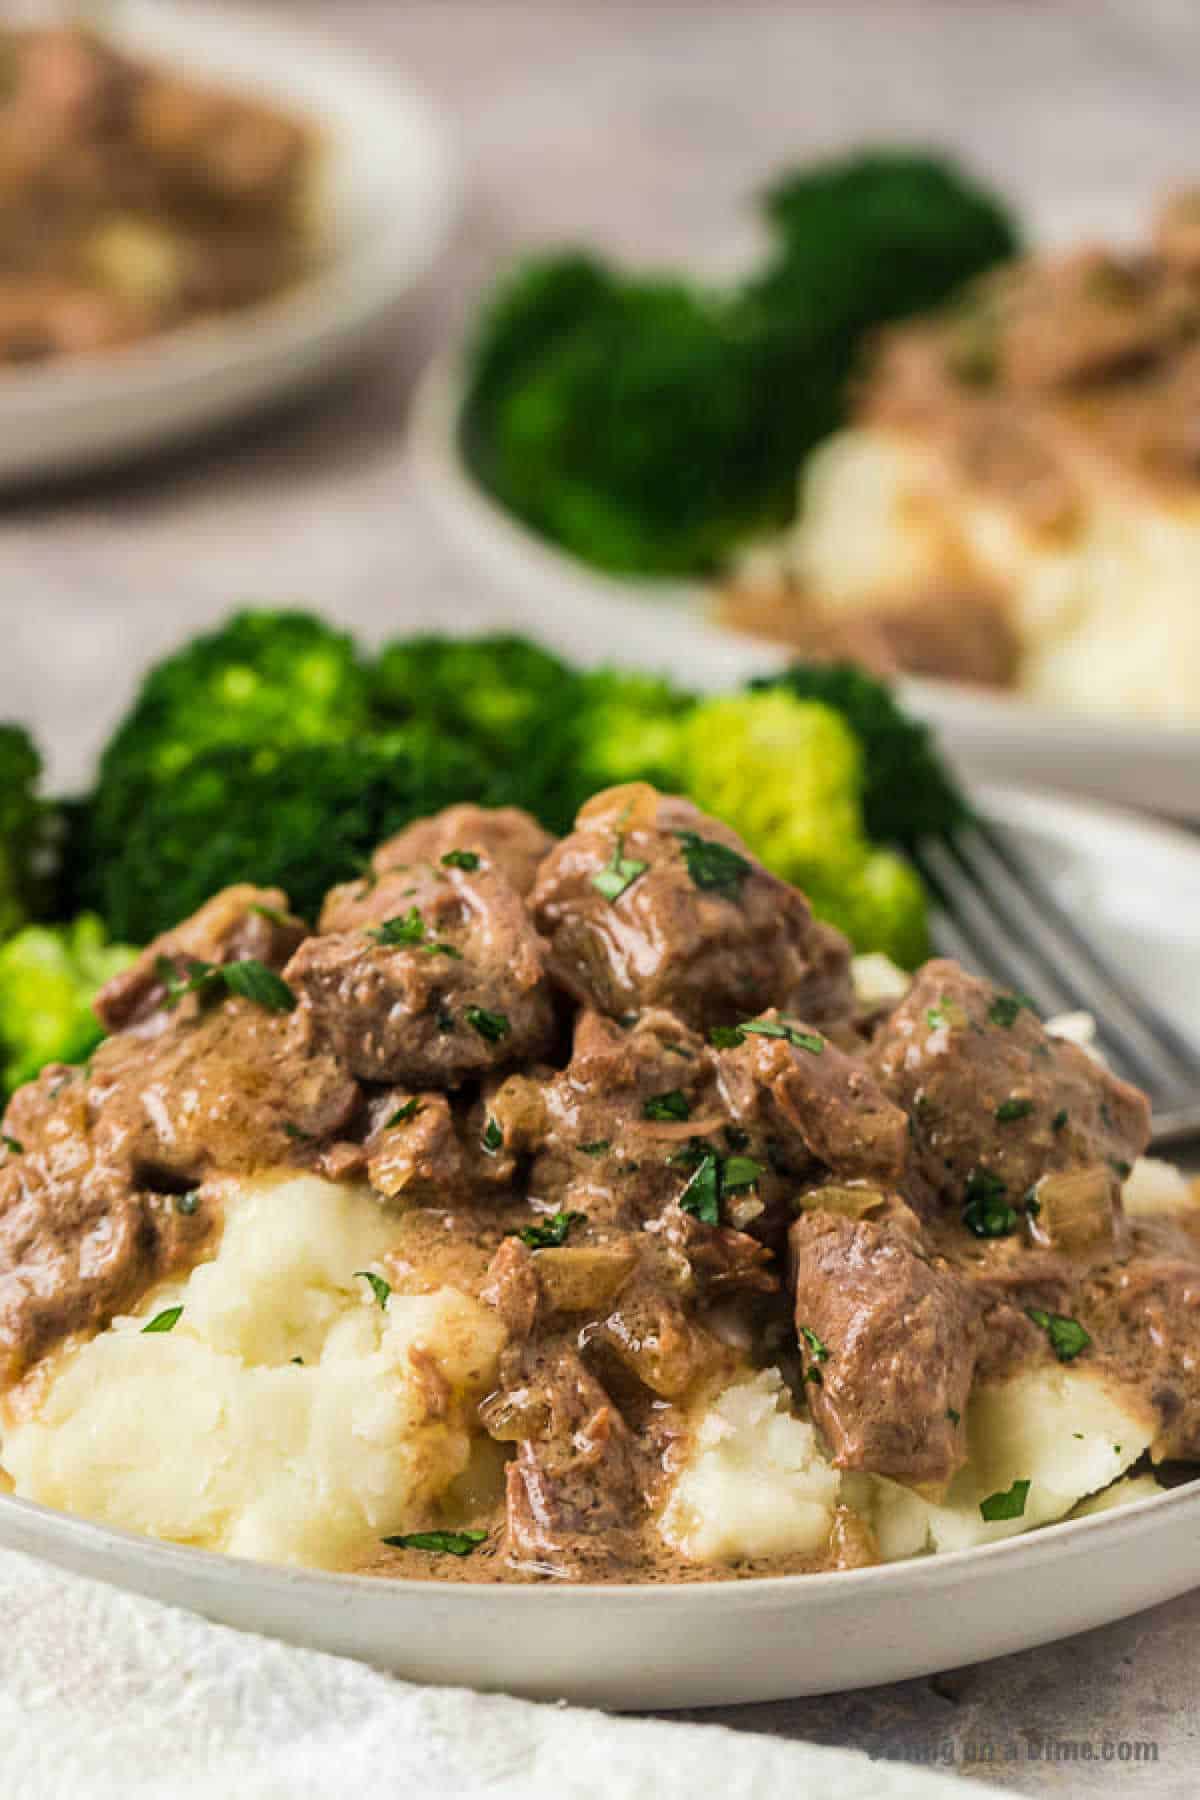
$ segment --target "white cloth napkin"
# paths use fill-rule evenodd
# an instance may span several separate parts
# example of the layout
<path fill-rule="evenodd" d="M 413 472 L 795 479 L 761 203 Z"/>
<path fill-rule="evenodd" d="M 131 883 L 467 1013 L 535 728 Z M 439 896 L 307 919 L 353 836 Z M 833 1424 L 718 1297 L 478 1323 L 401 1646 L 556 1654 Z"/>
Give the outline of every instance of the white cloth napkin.
<path fill-rule="evenodd" d="M 352 1661 L 288 1647 L 64 1573 L 18 1553 L 0 1552 L 0 1795 L 6 1800 L 299 1800 L 358 1795 L 374 1800 L 476 1800 L 781 1800 L 962 1800 L 955 1778 L 868 1760 L 865 1756 L 712 1727 L 666 1723 L 400 1682 Z"/>

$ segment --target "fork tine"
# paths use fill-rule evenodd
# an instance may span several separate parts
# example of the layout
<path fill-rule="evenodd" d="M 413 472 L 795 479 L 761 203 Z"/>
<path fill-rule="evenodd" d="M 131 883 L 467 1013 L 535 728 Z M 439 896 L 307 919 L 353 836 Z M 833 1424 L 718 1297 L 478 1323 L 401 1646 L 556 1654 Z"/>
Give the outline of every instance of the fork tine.
<path fill-rule="evenodd" d="M 1006 838 L 986 821 L 980 821 L 973 835 L 989 848 L 1031 904 L 1036 917 L 1050 921 L 1095 981 L 1104 985 L 1109 1018 L 1118 1012 L 1129 1014 L 1143 1033 L 1169 1054 L 1176 1066 L 1176 1073 L 1188 1078 L 1193 1087 L 1200 1082 L 1200 1041 L 1182 1032 L 1152 1001 L 1139 994 L 1081 930 L 1043 877 L 1020 854 Z"/>
<path fill-rule="evenodd" d="M 1017 889 L 1017 903 L 1006 895 L 993 867 L 986 863 L 984 874 L 956 844 L 954 853 L 942 846 L 924 847 L 923 855 L 949 908 L 978 946 L 984 970 L 1028 993 L 1043 1014 L 1069 1010 L 1096 1010 L 1097 996 L 1072 978 L 1067 954 L 1052 933 L 1034 929 L 1030 906 Z M 1136 1042 L 1115 1038 L 1098 1025 L 1105 1049 L 1115 1066 L 1154 1092 L 1174 1088 L 1178 1077 L 1174 1066 L 1152 1041 L 1147 1051 L 1138 1033 Z"/>

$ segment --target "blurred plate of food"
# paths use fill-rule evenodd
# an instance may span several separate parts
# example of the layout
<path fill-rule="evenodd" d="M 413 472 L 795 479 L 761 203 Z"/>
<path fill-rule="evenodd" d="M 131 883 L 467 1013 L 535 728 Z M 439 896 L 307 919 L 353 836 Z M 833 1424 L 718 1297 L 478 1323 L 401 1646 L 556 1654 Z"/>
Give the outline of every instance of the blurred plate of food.
<path fill-rule="evenodd" d="M 8 484 L 83 470 L 175 442 L 313 383 L 365 346 L 391 312 L 413 295 L 448 235 L 457 183 L 445 130 L 430 104 L 400 73 L 374 67 L 322 39 L 260 14 L 161 0 L 122 0 L 93 25 L 71 22 L 5 26 L 0 33 L 0 182 L 6 221 L 0 280 L 0 479 Z"/>
<path fill-rule="evenodd" d="M 968 806 L 1011 835 L 1142 992 L 1187 1024 L 1200 1006 L 1200 846 L 1169 828 L 1010 789 L 961 794 L 929 735 L 867 674 L 826 665 L 712 696 L 646 673 L 571 666 L 529 638 L 408 637 L 368 650 L 313 614 L 239 614 L 150 669 L 80 797 L 42 796 L 29 734 L 0 732 L 0 1166 L 0 1542 L 215 1618 L 424 1678 L 628 1707 L 712 1704 L 861 1686 L 1007 1652 L 1103 1623 L 1194 1586 L 1200 1406 L 1194 1380 L 1200 1193 L 1180 1170 L 1147 1156 L 1146 1100 L 1084 1050 L 1078 1020 L 1041 1023 L 1029 999 L 928 956 L 926 895 L 905 844 L 952 834 Z"/>
<path fill-rule="evenodd" d="M 1200 358 L 1200 235 L 1193 196 L 1164 201 L 1142 246 L 1021 251 L 1019 228 L 1001 202 L 939 157 L 880 150 L 801 170 L 778 181 L 767 196 L 768 246 L 739 283 L 704 286 L 687 276 L 624 274 L 583 251 L 529 257 L 488 299 L 464 356 L 431 370 L 416 421 L 416 455 L 447 517 L 500 572 L 536 585 L 557 623 L 572 605 L 631 656 L 668 638 L 696 668 L 845 655 L 903 679 L 906 700 L 940 727 L 945 745 L 973 771 L 1058 785 L 1187 817 L 1200 817 L 1200 465 L 1189 437 Z"/>

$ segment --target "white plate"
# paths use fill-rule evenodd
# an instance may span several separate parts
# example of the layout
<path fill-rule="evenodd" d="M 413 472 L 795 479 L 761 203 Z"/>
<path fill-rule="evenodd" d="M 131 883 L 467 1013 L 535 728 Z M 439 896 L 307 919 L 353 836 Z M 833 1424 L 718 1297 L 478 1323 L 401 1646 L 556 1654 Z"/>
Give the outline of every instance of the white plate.
<path fill-rule="evenodd" d="M 412 418 L 412 454 L 428 495 L 449 530 L 512 591 L 516 608 L 562 649 L 584 659 L 602 656 L 632 665 L 662 669 L 696 685 L 722 688 L 733 681 L 786 666 L 793 653 L 710 623 L 711 591 L 699 584 L 626 580 L 604 575 L 538 537 L 497 504 L 475 481 L 459 453 L 456 430 L 462 388 L 455 363 L 442 361 L 426 372 Z M 1046 785 L 1200 822 L 1200 729 L 1163 726 L 1057 712 L 1020 699 L 941 681 L 906 679 L 897 684 L 905 705 L 937 727 L 943 747 L 967 776 Z"/>
<path fill-rule="evenodd" d="M 10 484 L 114 462 L 194 435 L 316 382 L 365 346 L 393 310 L 415 293 L 446 240 L 455 210 L 458 180 L 447 134 L 429 102 L 397 73 L 357 59 L 320 38 L 260 14 L 180 0 L 117 0 L 105 24 L 129 48 L 182 70 L 292 105 L 324 127 L 328 140 L 325 178 L 332 243 L 324 266 L 282 298 L 217 320 L 191 324 L 120 350 L 0 373 L 0 482 Z"/>
<path fill-rule="evenodd" d="M 867 1686 L 1005 1654 L 1102 1624 L 1179 1594 L 1200 1581 L 1200 1481 L 1131 1506 L 974 1550 L 865 1570 L 815 1576 L 640 1588 L 459 1586 L 280 1570 L 140 1539 L 11 1498 L 0 1498 L 0 1543 L 236 1626 L 359 1658 L 411 1678 L 626 1708 L 663 1708 L 754 1701 Z M 1189 1025 L 1200 1015 L 1200 846 L 1172 830 L 1067 801 L 990 788 L 977 795 L 984 811 L 1016 832 L 1064 897 L 1084 909 L 1099 939 L 1161 1006 Z"/>

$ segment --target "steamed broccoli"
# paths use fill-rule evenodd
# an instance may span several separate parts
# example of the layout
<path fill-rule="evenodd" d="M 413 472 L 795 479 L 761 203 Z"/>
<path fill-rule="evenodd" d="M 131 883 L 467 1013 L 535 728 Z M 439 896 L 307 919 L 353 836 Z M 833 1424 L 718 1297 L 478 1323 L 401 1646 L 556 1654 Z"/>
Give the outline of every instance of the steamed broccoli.
<path fill-rule="evenodd" d="M 28 733 L 17 725 L 0 725 L 0 943 L 26 922 L 36 904 L 43 873 L 41 862 L 45 846 L 47 812 L 37 793 L 42 761 Z"/>
<path fill-rule="evenodd" d="M 512 802 L 540 816 L 551 829 L 566 830 L 573 815 L 566 794 L 565 772 L 572 763 L 578 728 L 580 676 L 558 657 L 528 639 L 507 633 L 462 640 L 433 634 L 393 642 L 380 653 L 369 674 L 372 714 L 382 727 L 417 721 L 478 752 L 495 770 Z"/>
<path fill-rule="evenodd" d="M 572 775 L 570 818 L 594 791 L 609 786 L 641 779 L 669 791 L 683 780 L 680 726 L 695 704 L 695 697 L 662 678 L 613 668 L 601 668 L 580 677 L 576 720 L 577 750 Z"/>
<path fill-rule="evenodd" d="M 754 690 L 783 690 L 804 700 L 818 701 L 842 714 L 862 749 L 864 779 L 862 806 L 867 835 L 878 842 L 910 846 L 923 837 L 942 838 L 964 822 L 970 813 L 965 797 L 941 757 L 929 727 L 908 715 L 900 706 L 888 686 L 851 664 L 795 664 L 782 676 L 765 678 L 751 684 Z"/>
<path fill-rule="evenodd" d="M 563 253 L 530 259 L 495 292 L 483 316 L 473 349 L 460 430 L 464 455 L 482 485 L 527 524 L 586 561 L 617 574 L 696 575 L 719 570 L 737 544 L 791 517 L 800 460 L 843 416 L 847 378 L 865 334 L 885 323 L 938 304 L 1016 247 L 1011 223 L 996 201 L 939 158 L 908 152 L 880 152 L 814 166 L 777 184 L 766 201 L 774 242 L 766 263 L 740 288 L 709 290 L 682 279 L 626 275 L 585 254 Z"/>
<path fill-rule="evenodd" d="M 219 888 L 242 879 L 284 888 L 299 913 L 314 917 L 326 889 L 360 870 L 376 844 L 415 818 L 462 800 L 501 805 L 508 799 L 505 783 L 476 751 L 427 725 L 416 724 L 354 743 L 253 749 L 211 748 L 194 757 L 171 783 L 151 788 L 120 842 L 82 859 L 91 869 L 90 893 L 115 934 L 142 942 L 190 913 Z"/>
<path fill-rule="evenodd" d="M 34 1077 L 47 1062 L 83 1062 L 104 1034 L 90 1006 L 98 988 L 134 960 L 136 950 L 108 942 L 100 919 L 85 914 L 64 927 L 26 926 L 0 947 L 0 1090 L 9 1092 Z"/>
<path fill-rule="evenodd" d="M 843 928 L 860 951 L 880 950 L 909 968 L 929 953 L 924 893 L 916 873 L 896 854 L 876 849 L 868 839 L 862 815 L 863 753 L 853 733 L 841 717 L 825 705 L 801 700 L 779 689 L 700 702 L 681 726 L 683 786 L 696 803 L 732 825 L 768 868 L 806 892 L 818 914 Z"/>

